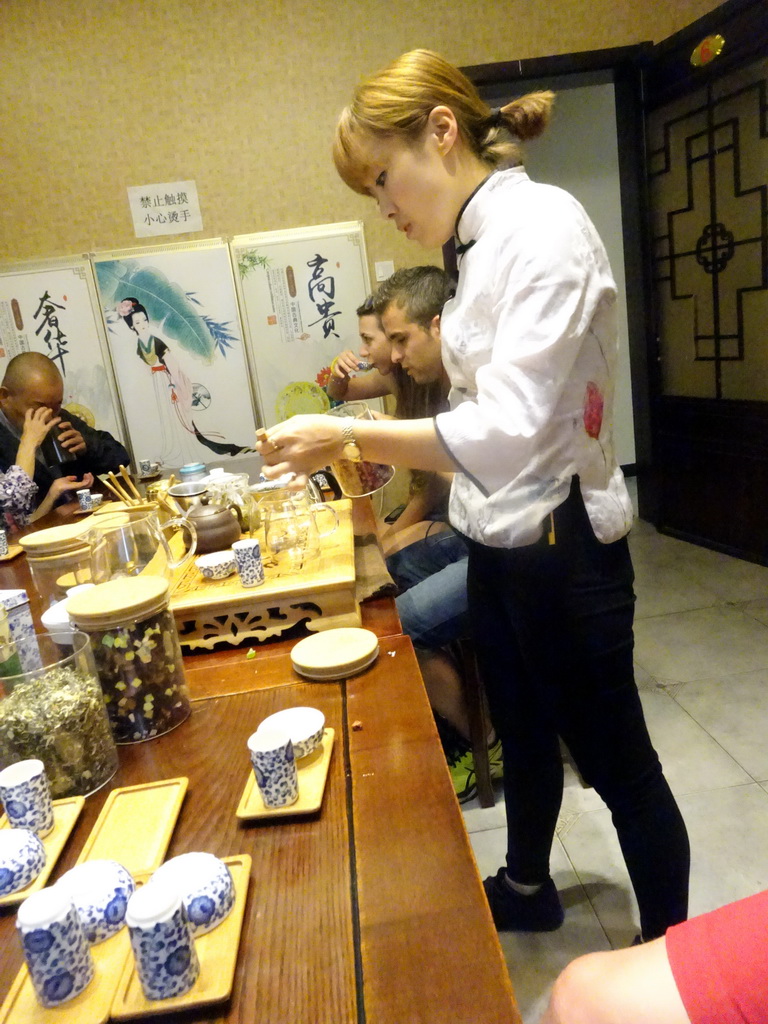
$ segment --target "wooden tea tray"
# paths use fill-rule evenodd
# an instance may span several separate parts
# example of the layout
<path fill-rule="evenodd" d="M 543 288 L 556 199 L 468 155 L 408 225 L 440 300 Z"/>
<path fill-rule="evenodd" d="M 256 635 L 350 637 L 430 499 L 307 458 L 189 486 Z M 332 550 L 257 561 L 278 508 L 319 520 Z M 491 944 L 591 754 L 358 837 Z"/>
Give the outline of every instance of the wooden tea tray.
<path fill-rule="evenodd" d="M 143 993 L 132 954 L 126 961 L 112 1004 L 110 1016 L 114 1020 L 129 1020 L 134 1018 L 200 1007 L 224 1001 L 231 993 L 245 908 L 252 857 L 245 855 L 222 858 L 229 868 L 235 888 L 235 903 L 230 913 L 214 930 L 196 938 L 195 947 L 200 963 L 200 974 L 193 988 L 183 995 L 162 1000 L 147 1000 Z"/>
<path fill-rule="evenodd" d="M 76 997 L 58 1007 L 45 1009 L 37 1000 L 26 964 L 22 965 L 0 1011 L 0 1024 L 105 1024 L 110 1015 L 110 1008 L 114 998 L 116 979 L 120 977 L 131 954 L 130 941 L 128 930 L 125 926 L 118 934 L 91 948 L 95 969 L 94 977 L 87 987 Z"/>
<path fill-rule="evenodd" d="M 192 560 L 172 577 L 170 607 L 173 612 L 182 646 L 188 649 L 211 649 L 217 643 L 238 644 L 245 640 L 267 640 L 304 621 L 311 631 L 343 626 L 359 626 L 361 621 L 356 593 L 351 501 L 345 500 L 329 503 L 337 512 L 339 525 L 332 533 L 321 539 L 321 555 L 315 565 L 300 572 L 280 573 L 267 557 L 262 530 L 256 534 L 261 543 L 266 582 L 254 588 L 243 588 L 237 575 L 221 580 L 204 579 Z M 172 543 L 181 544 L 180 536 L 172 537 Z M 177 558 L 181 551 L 173 551 Z"/>
<path fill-rule="evenodd" d="M 103 859 L 118 860 L 134 878 L 151 873 L 163 862 L 188 784 L 186 776 L 116 789 L 110 793 L 78 858 L 78 864 L 88 860 Z"/>
<path fill-rule="evenodd" d="M 85 803 L 85 796 L 77 796 L 53 801 L 54 821 L 54 828 L 47 836 L 40 838 L 45 850 L 46 860 L 41 872 L 26 888 L 6 895 L 0 898 L 0 906 L 12 906 L 22 902 L 26 897 L 44 887 L 53 870 L 67 840 Z M 0 828 L 10 828 L 7 818 L 4 814 L 0 822 Z"/>
<path fill-rule="evenodd" d="M 277 818 L 313 813 L 319 810 L 321 806 L 331 758 L 335 733 L 332 728 L 325 728 L 321 744 L 309 755 L 296 762 L 298 772 L 299 792 L 298 798 L 292 805 L 276 808 L 265 807 L 252 770 L 249 772 L 249 776 L 236 812 L 237 817 L 243 820 Z"/>

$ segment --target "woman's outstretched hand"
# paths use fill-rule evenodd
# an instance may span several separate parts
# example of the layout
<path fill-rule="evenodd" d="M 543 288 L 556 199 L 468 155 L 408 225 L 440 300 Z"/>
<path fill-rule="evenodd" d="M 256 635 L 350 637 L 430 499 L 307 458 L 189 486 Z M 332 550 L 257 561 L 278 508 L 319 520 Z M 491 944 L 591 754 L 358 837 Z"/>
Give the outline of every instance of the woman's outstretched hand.
<path fill-rule="evenodd" d="M 340 457 L 342 449 L 342 421 L 334 417 L 316 414 L 295 416 L 265 431 L 257 431 L 257 450 L 264 461 L 263 471 L 268 480 L 290 473 L 305 477 Z"/>

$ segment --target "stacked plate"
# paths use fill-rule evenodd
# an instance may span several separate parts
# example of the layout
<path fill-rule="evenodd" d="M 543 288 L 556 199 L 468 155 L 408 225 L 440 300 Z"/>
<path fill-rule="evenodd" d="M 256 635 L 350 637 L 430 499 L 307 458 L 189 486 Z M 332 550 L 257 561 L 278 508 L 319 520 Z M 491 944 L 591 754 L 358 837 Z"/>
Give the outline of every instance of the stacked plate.
<path fill-rule="evenodd" d="M 331 681 L 346 678 L 362 671 L 374 662 L 379 652 L 378 637 L 372 631 L 360 628 L 337 628 L 320 632 L 301 641 L 292 649 L 291 656 L 293 666 L 298 673 L 314 681 Z"/>

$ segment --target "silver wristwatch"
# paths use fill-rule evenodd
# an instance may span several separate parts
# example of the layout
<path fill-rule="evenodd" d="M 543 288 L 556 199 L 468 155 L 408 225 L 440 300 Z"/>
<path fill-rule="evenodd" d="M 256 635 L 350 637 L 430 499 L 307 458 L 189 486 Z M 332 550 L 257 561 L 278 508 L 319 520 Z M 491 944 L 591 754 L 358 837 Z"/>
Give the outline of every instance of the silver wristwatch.
<path fill-rule="evenodd" d="M 342 425 L 342 440 L 343 446 L 342 457 L 350 462 L 358 463 L 362 461 L 362 456 L 360 448 L 354 433 L 352 424 L 347 422 Z"/>

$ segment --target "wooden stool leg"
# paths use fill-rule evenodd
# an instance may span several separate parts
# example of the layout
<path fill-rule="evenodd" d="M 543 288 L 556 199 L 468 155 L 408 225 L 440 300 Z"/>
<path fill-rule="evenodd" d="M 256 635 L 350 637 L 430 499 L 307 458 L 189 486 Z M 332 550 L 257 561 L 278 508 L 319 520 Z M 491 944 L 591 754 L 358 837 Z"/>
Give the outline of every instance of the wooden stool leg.
<path fill-rule="evenodd" d="M 495 804 L 488 753 L 488 737 L 490 730 L 490 722 L 483 688 L 478 673 L 474 648 L 470 641 L 461 640 L 456 644 L 461 666 L 462 681 L 470 730 L 470 739 L 476 775 L 478 799 L 482 807 L 489 807 Z"/>

